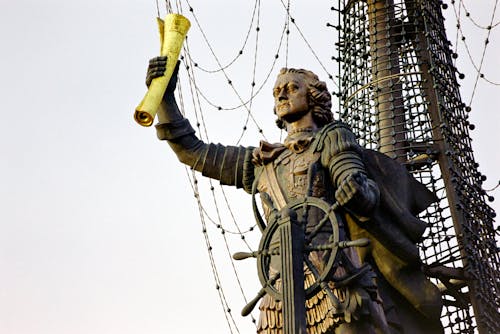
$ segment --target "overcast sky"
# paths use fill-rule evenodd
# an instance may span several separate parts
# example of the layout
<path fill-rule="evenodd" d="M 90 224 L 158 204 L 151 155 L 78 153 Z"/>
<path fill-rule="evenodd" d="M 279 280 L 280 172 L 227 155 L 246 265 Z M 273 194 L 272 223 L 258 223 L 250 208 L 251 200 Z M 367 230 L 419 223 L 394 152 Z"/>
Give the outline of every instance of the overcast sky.
<path fill-rule="evenodd" d="M 211 271 L 196 204 L 186 170 L 164 143 L 158 141 L 153 128 L 142 128 L 133 121 L 133 111 L 145 92 L 144 76 L 148 59 L 158 54 L 159 44 L 155 20 L 156 8 L 154 1 L 124 1 L 0 0 L 0 35 L 2 54 L 0 65 L 1 124 L 0 137 L 0 334 L 71 334 L 229 333 Z M 191 4 L 206 36 L 223 64 L 229 62 L 240 50 L 250 23 L 254 0 L 213 1 L 191 0 Z M 480 171 L 489 176 L 484 188 L 493 188 L 500 178 L 500 155 L 496 152 L 500 137 L 499 88 L 480 80 L 472 105 L 471 118 L 477 129 L 471 133 Z M 311 69 L 326 80 L 326 73 L 310 51 L 295 28 L 291 27 L 288 57 L 283 45 L 269 81 L 252 105 L 252 113 L 269 141 L 278 141 L 281 133 L 273 127 L 271 87 L 278 70 L 286 65 Z M 335 74 L 334 65 L 330 58 L 334 53 L 335 31 L 326 27 L 326 22 L 336 22 L 330 10 L 331 2 L 322 0 L 307 8 L 292 1 L 292 15 L 327 70 Z M 281 1 L 262 1 L 256 81 L 261 84 L 272 67 L 285 17 Z M 236 144 L 245 123 L 246 110 L 220 111 L 201 101 L 210 141 Z M 253 333 L 252 320 L 238 316 L 244 303 L 227 260 L 225 244 L 215 228 L 209 227 L 212 243 L 229 303 L 241 333 Z M 256 38 L 254 26 L 244 53 L 227 73 L 244 100 L 250 96 Z M 221 73 L 207 75 L 197 70 L 199 87 L 214 104 L 228 107 L 240 103 Z M 193 59 L 202 66 L 216 69 L 216 64 L 191 13 L 185 14 L 194 23 L 188 37 Z M 492 30 L 482 72 L 491 80 L 500 82 L 500 43 L 498 29 Z M 253 225 L 249 197 L 231 189 L 227 191 L 236 219 L 244 229 Z M 246 298 L 253 298 L 259 288 L 253 260 L 237 264 Z M 478 64 L 486 34 L 464 19 L 463 26 L 474 57 Z M 459 48 L 459 68 L 467 75 L 462 84 L 464 101 L 469 102 L 475 73 L 465 52 Z M 472 15 L 480 24 L 489 25 L 494 1 L 469 2 Z M 210 184 L 200 181 L 201 197 L 211 217 L 217 217 L 210 194 Z M 251 121 L 240 144 L 256 145 L 261 138 L 255 125 Z M 220 188 L 215 186 L 225 226 L 234 230 Z M 229 235 L 230 253 L 246 249 L 239 236 Z M 456 24 L 451 8 L 445 11 L 450 28 Z M 259 232 L 248 235 L 255 248 Z M 196 123 L 192 109 L 186 115 Z M 455 35 L 450 32 L 450 40 L 455 43 Z M 160 3 L 162 17 L 166 8 Z M 336 88 L 329 81 L 330 91 Z M 492 204 L 499 211 L 498 201 Z"/>

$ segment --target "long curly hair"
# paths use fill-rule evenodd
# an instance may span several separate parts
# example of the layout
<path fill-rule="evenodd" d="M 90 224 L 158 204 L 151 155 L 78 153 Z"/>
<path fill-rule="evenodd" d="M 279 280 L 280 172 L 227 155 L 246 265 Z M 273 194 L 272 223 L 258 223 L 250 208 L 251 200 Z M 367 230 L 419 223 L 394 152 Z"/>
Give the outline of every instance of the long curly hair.
<path fill-rule="evenodd" d="M 332 105 L 331 100 L 331 96 L 328 90 L 325 82 L 319 80 L 318 76 L 309 70 L 289 68 L 282 68 L 277 76 L 289 73 L 296 73 L 301 75 L 304 79 L 307 85 L 308 93 L 308 101 L 310 109 L 312 109 L 312 117 L 318 127 L 322 127 L 327 124 L 331 123 L 333 120 L 333 114 L 331 110 Z M 286 125 L 284 120 L 278 118 L 276 121 L 277 126 L 281 129 L 286 129 Z"/>

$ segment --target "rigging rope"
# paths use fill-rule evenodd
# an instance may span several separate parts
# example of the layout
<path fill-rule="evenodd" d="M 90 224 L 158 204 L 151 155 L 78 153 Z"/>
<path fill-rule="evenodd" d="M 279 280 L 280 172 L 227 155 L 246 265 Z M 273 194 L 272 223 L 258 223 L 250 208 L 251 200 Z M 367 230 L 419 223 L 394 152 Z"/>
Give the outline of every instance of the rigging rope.
<path fill-rule="evenodd" d="M 193 170 L 189 179 L 189 172 L 188 177 L 191 184 L 198 206 L 201 224 L 208 252 L 213 275 L 216 283 L 216 287 L 219 297 L 229 329 L 233 334 L 233 328 L 238 333 L 240 332 L 232 313 L 227 299 L 223 289 L 219 272 L 213 256 L 212 247 L 208 233 L 205 217 L 206 217 L 215 224 L 222 234 L 226 252 L 231 262 L 235 278 L 244 301 L 247 303 L 247 299 L 243 290 L 242 283 L 233 261 L 226 234 L 226 230 L 223 225 L 218 202 L 214 190 L 215 190 L 211 180 L 209 182 L 213 200 L 217 215 L 217 223 L 208 216 L 207 212 L 202 203 L 198 186 L 198 181 Z M 196 121 L 196 125 L 201 138 L 207 142 L 209 142 L 208 132 L 201 106 L 200 99 L 200 92 L 197 87 L 191 59 L 190 57 L 183 57 L 188 78 Z M 221 189 L 227 206 L 238 232 L 230 232 L 233 234 L 237 234 L 241 235 L 243 242 L 250 248 L 240 228 L 237 223 L 222 186 Z M 182 97 L 182 90 L 179 85 L 180 107 L 185 114 L 184 100 Z M 184 48 L 184 54 L 189 56 L 189 44 L 187 41 Z M 178 11 L 182 13 L 182 8 L 179 3 Z M 256 323 L 255 319 L 252 315 L 252 323 Z M 253 227 L 250 227 L 249 231 L 253 231 Z"/>
<path fill-rule="evenodd" d="M 231 312 L 231 309 L 227 300 L 222 286 L 218 269 L 213 258 L 212 248 L 205 220 L 205 214 L 206 210 L 203 205 L 200 197 L 200 193 L 198 187 L 198 182 L 194 170 L 191 174 L 193 190 L 198 206 L 203 229 L 203 234 L 207 241 L 207 248 L 216 285 L 217 292 L 219 293 L 225 316 L 232 334 L 232 327 L 233 325 L 238 333 L 240 332 Z M 201 138 L 207 142 L 209 142 L 208 130 L 206 125 L 199 98 L 198 92 L 195 88 L 195 80 L 192 66 L 187 63 L 186 68 L 188 74 L 191 92 L 193 99 L 194 112 L 195 112 L 197 123 L 196 125 Z M 214 187 L 210 178 L 208 181 L 212 192 L 212 196 L 217 213 L 218 218 L 218 222 L 217 226 L 220 226 L 224 239 L 229 258 L 232 260 L 231 255 L 220 216 L 219 212 L 220 212 L 218 203 L 214 193 L 213 192 Z M 233 264 L 233 270 L 241 292 L 245 301 L 247 300 L 242 288 L 240 278 Z M 189 44 L 186 42 L 186 50 L 189 51 Z M 188 58 L 186 62 L 190 62 Z"/>
<path fill-rule="evenodd" d="M 290 20 L 293 24 L 297 30 L 299 34 L 314 57 L 327 75 L 328 75 L 328 77 L 333 83 L 339 89 L 339 85 L 333 79 L 333 75 L 328 71 L 323 63 L 309 42 L 300 28 L 297 24 L 295 19 L 291 16 L 290 15 Z M 280 1 L 283 7 L 287 10 L 287 5 L 281 0 Z"/>
<path fill-rule="evenodd" d="M 496 22 L 495 24 L 491 24 L 487 26 L 483 26 L 476 22 L 470 14 L 470 12 L 466 7 L 463 0 L 460 0 L 460 6 L 465 10 L 465 14 L 468 19 L 477 27 L 481 29 L 488 30 L 489 30 L 493 29 L 499 25 L 500 25 L 500 21 Z"/>
<path fill-rule="evenodd" d="M 263 138 L 266 139 L 266 137 L 263 132 L 262 128 L 261 128 L 245 102 L 243 100 L 240 94 L 236 89 L 232 83 L 232 81 L 226 72 L 223 68 L 220 61 L 212 47 L 209 42 L 207 37 L 202 28 L 197 18 L 194 14 L 194 8 L 190 5 L 189 1 L 186 1 L 189 7 L 189 11 L 193 14 L 193 18 L 195 19 L 195 22 L 199 29 L 211 53 L 218 65 L 221 69 L 221 71 L 226 79 L 228 84 L 231 88 L 239 100 L 242 106 L 246 109 L 255 125 L 256 125 Z M 218 109 L 220 110 L 223 108 L 219 106 Z"/>
<path fill-rule="evenodd" d="M 192 61 L 194 62 L 194 66 L 198 68 L 202 71 L 209 73 L 215 73 L 219 72 L 228 68 L 236 62 L 243 54 L 249 38 L 253 25 L 253 23 L 255 19 L 255 16 L 258 6 L 260 11 L 260 0 L 256 0 L 254 6 L 252 13 L 251 21 L 249 26 L 242 46 L 239 50 L 236 56 L 231 60 L 225 66 L 217 68 L 218 69 L 208 69 L 201 66 L 196 62 Z M 194 13 L 193 11 L 193 15 L 194 17 Z M 257 22 L 257 26 L 258 28 L 258 24 Z M 188 56 L 191 57 L 191 55 Z"/>
<path fill-rule="evenodd" d="M 489 38 L 491 33 L 491 29 L 488 29 L 488 31 L 487 36 L 485 41 L 485 45 L 483 49 L 480 64 L 477 73 L 476 77 L 472 94 L 469 103 L 470 106 L 471 104 L 473 99 L 476 91 L 478 81 L 480 77 L 484 77 L 484 76 L 481 72 L 486 52 L 487 45 L 489 44 Z M 494 6 L 490 23 L 490 27 L 492 23 L 493 23 L 498 3 L 498 0 L 496 0 Z"/>
<path fill-rule="evenodd" d="M 493 28 L 497 26 L 500 22 L 493 24 L 494 19 L 498 3 L 498 0 L 496 0 L 492 12 L 491 18 L 488 26 L 484 27 L 478 24 L 470 17 L 470 13 L 465 6 L 462 0 L 461 0 L 457 8 L 455 0 L 450 2 L 453 4 L 453 11 L 457 22 L 456 27 L 457 27 L 455 49 L 455 54 L 457 54 L 458 42 L 458 36 L 461 36 L 460 40 L 461 40 L 472 65 L 476 71 L 473 89 L 471 95 L 468 106 L 471 105 L 476 92 L 479 79 L 481 79 L 495 86 L 500 86 L 500 82 L 495 82 L 487 78 L 484 73 L 482 73 L 486 52 L 490 40 L 490 36 Z M 475 61 L 471 51 L 470 47 L 466 41 L 466 37 L 462 28 L 461 15 L 461 11 L 462 7 L 466 13 L 466 17 L 468 17 L 475 26 L 481 29 L 487 30 L 487 34 L 481 54 L 479 65 Z M 462 74 L 460 78 L 464 78 Z"/>
<path fill-rule="evenodd" d="M 249 102 L 249 110 L 252 111 L 253 98 L 255 97 L 254 93 L 255 89 L 256 73 L 258 53 L 259 38 L 260 24 L 260 0 L 257 1 L 258 5 L 257 26 L 256 30 L 255 45 L 254 57 L 253 66 L 252 77 L 251 90 L 250 94 L 251 98 Z M 239 138 L 236 143 L 236 145 L 239 145 L 246 131 L 247 127 L 251 114 L 252 113 L 248 112 L 246 118 L 241 134 Z"/>
<path fill-rule="evenodd" d="M 285 61 L 285 67 L 289 68 L 288 67 L 288 60 L 289 48 L 290 28 L 290 18 L 291 20 L 290 13 L 290 0 L 287 1 L 286 12 L 286 37 L 286 42 Z"/>
<path fill-rule="evenodd" d="M 213 275 L 216 285 L 216 289 L 218 293 L 220 300 L 224 310 L 224 315 L 226 319 L 230 332 L 233 333 L 232 325 L 235 326 L 237 332 L 239 333 L 239 331 L 233 316 L 223 289 L 222 289 L 220 276 L 219 275 L 213 254 L 212 248 L 208 234 L 206 225 L 202 211 L 202 207 L 199 194 L 198 185 L 197 187 L 198 182 L 194 171 L 192 171 L 191 176 L 193 179 L 195 197 L 198 203 L 200 220 L 203 228 L 203 233 L 208 253 Z"/>

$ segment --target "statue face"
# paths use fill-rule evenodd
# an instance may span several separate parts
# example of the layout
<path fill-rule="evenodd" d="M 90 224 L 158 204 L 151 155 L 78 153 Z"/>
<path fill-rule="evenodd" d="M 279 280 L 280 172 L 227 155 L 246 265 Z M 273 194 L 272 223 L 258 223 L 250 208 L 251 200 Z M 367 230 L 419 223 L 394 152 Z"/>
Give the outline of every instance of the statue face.
<path fill-rule="evenodd" d="M 273 94 L 275 103 L 275 111 L 278 117 L 288 122 L 289 122 L 299 119 L 309 111 L 307 84 L 301 74 L 295 73 L 284 73 L 286 74 L 279 75 L 276 82 L 273 90 Z"/>

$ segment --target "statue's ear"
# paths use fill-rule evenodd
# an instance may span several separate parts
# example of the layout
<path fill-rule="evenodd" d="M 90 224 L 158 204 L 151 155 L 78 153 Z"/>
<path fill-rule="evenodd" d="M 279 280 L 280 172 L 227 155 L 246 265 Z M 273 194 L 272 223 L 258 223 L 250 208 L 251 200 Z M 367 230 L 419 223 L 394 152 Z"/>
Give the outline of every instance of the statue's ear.
<path fill-rule="evenodd" d="M 316 104 L 316 102 L 312 94 L 310 87 L 309 87 L 307 95 L 307 99 L 308 105 L 311 110 L 312 107 L 313 109 Z"/>

